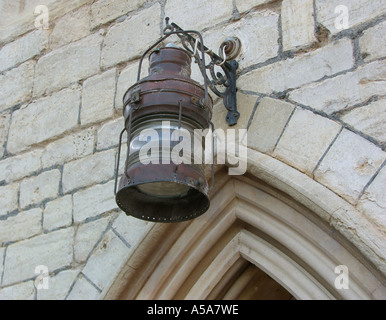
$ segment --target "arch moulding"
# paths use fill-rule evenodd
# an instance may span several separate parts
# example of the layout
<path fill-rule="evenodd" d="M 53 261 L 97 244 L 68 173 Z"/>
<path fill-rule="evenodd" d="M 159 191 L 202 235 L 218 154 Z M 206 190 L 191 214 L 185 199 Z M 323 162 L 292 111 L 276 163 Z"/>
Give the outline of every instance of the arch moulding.
<path fill-rule="evenodd" d="M 369 221 L 347 202 L 311 178 L 275 159 L 255 151 L 248 149 L 248 170 L 244 176 L 229 176 L 225 167 L 217 169 L 215 187 L 211 195 L 211 207 L 207 213 L 192 221 L 176 224 L 155 224 L 128 260 L 105 295 L 104 299 L 217 299 L 222 298 L 233 299 L 238 297 L 248 281 L 246 265 L 255 266 L 297 299 L 386 299 L 384 252 L 385 246 L 382 234 Z M 349 273 L 349 289 L 339 289 L 334 285 L 338 276 L 334 268 L 342 265 L 347 266 Z"/>

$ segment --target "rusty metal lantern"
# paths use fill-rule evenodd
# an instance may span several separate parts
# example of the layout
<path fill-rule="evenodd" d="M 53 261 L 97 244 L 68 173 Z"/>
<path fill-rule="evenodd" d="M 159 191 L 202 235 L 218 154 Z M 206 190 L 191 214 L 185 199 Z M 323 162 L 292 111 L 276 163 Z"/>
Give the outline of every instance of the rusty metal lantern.
<path fill-rule="evenodd" d="M 200 34 L 195 31 L 185 31 L 174 24 L 169 25 L 167 19 L 167 27 L 164 36 L 145 52 L 140 61 L 137 82 L 127 90 L 123 98 L 125 125 L 120 137 L 120 147 L 123 133 L 127 131 L 127 154 L 124 173 L 118 185 L 117 179 L 121 146 L 119 150 L 115 188 L 117 204 L 125 213 L 140 219 L 156 222 L 179 222 L 192 219 L 199 216 L 208 210 L 210 204 L 208 183 L 205 177 L 204 164 L 195 164 L 193 160 L 176 164 L 171 161 L 163 161 L 162 152 L 170 153 L 176 143 L 170 142 L 170 131 L 175 130 L 184 130 L 194 137 L 194 130 L 198 129 L 203 130 L 213 128 L 211 121 L 213 104 L 212 100 L 208 93 L 208 79 L 205 72 L 205 48 Z M 148 129 L 157 133 L 160 140 L 162 151 L 152 162 L 144 164 L 140 160 L 140 151 L 146 141 L 141 140 L 141 132 Z M 182 38 L 183 42 L 187 41 L 195 47 L 192 51 L 174 45 L 153 49 L 172 34 L 176 34 Z M 200 69 L 204 76 L 204 86 L 191 79 L 191 72 L 192 56 L 199 60 Z M 149 76 L 140 80 L 141 69 L 143 58 L 150 52 Z M 233 114 L 238 118 L 238 110 L 232 109 Z M 218 61 L 226 59 L 215 55 Z M 165 123 L 168 128 L 165 135 Z M 212 184 L 213 182 L 213 164 L 212 166 Z M 192 32 L 197 38 L 191 37 Z"/>

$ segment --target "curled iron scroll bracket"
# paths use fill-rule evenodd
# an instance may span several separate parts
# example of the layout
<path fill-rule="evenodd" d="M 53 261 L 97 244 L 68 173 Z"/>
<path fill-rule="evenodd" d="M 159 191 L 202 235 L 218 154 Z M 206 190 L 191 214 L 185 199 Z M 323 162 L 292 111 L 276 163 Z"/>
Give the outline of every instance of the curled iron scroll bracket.
<path fill-rule="evenodd" d="M 205 71 L 201 66 L 200 68 L 204 81 L 212 91 L 215 94 L 223 99 L 224 105 L 228 112 L 226 119 L 227 123 L 231 126 L 236 125 L 241 113 L 237 112 L 237 101 L 236 72 L 239 65 L 237 61 L 233 59 L 239 54 L 241 46 L 240 39 L 233 37 L 227 38 L 221 45 L 219 49 L 219 55 L 215 54 L 214 52 L 203 45 L 202 37 L 198 38 L 193 37 L 190 33 L 184 33 L 184 30 L 174 23 L 169 23 L 169 18 L 166 18 L 166 26 L 163 31 L 165 35 L 174 33 L 178 35 L 184 48 L 195 58 L 195 62 L 200 66 L 205 65 Z M 210 56 L 210 61 L 207 65 L 203 59 L 203 54 Z M 215 71 L 220 67 L 222 72 Z M 206 70 L 209 70 L 210 78 L 207 74 Z"/>

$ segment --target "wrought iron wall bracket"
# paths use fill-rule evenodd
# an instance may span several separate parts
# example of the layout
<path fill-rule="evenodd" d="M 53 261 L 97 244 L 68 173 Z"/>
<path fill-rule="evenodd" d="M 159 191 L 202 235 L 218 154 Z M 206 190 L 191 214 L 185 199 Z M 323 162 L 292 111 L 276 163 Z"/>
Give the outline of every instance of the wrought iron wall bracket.
<path fill-rule="evenodd" d="M 237 100 L 236 75 L 236 71 L 239 65 L 237 61 L 233 60 L 223 67 L 228 68 L 227 75 L 230 79 L 230 84 L 227 90 L 221 95 L 223 99 L 225 108 L 229 111 L 226 117 L 226 120 L 229 126 L 236 125 L 239 118 L 240 114 L 237 110 Z"/>
<path fill-rule="evenodd" d="M 219 55 L 216 54 L 201 43 L 202 37 L 195 38 L 184 30 L 174 23 L 169 24 L 169 18 L 166 18 L 166 26 L 164 30 L 165 35 L 173 33 L 177 34 L 181 40 L 183 46 L 195 59 L 195 61 L 199 66 L 205 65 L 205 69 L 209 71 L 211 79 L 201 67 L 200 70 L 204 79 L 208 86 L 215 94 L 223 99 L 224 105 L 228 112 L 226 119 L 227 123 L 231 126 L 236 125 L 240 115 L 237 109 L 237 101 L 236 74 L 239 64 L 234 58 L 240 53 L 241 47 L 241 43 L 239 39 L 235 37 L 229 37 L 222 43 L 219 49 Z M 203 53 L 209 56 L 211 61 L 206 65 L 203 59 Z M 216 72 L 217 68 L 221 68 L 222 72 Z"/>

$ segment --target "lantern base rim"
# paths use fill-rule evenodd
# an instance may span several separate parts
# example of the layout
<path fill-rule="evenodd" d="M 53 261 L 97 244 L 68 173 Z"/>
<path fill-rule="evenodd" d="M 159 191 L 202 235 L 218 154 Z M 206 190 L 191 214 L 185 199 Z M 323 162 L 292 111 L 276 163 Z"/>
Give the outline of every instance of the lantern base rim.
<path fill-rule="evenodd" d="M 209 209 L 210 203 L 207 183 L 203 175 L 197 169 L 190 165 L 182 164 L 178 165 L 172 164 L 151 164 L 145 165 L 139 164 L 129 169 L 127 173 L 121 178 L 119 190 L 116 196 L 116 201 L 118 205 L 126 214 L 137 218 L 143 220 L 160 223 L 166 223 L 181 222 L 193 219 L 203 214 Z M 161 196 L 144 192 L 142 187 L 151 184 L 158 184 L 160 183 L 176 184 L 176 187 L 180 187 L 185 191 L 180 195 Z"/>

